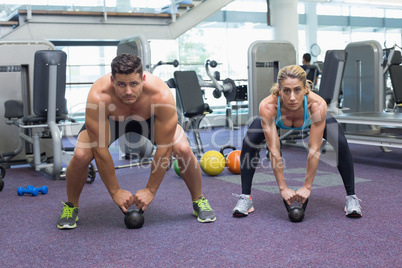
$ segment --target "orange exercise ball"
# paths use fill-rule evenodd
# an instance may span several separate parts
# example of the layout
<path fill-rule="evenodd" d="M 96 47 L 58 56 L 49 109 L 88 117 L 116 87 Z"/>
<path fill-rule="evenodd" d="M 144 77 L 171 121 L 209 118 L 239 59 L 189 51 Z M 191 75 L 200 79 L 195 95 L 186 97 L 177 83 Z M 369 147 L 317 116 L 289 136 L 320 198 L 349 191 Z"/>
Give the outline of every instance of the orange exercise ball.
<path fill-rule="evenodd" d="M 234 174 L 240 174 L 241 172 L 240 166 L 241 168 L 240 159 L 241 151 L 239 150 L 235 150 L 231 152 L 230 152 L 227 157 L 226 160 L 226 165 L 229 171 L 233 173 Z"/>
<path fill-rule="evenodd" d="M 202 157 L 200 161 L 200 166 L 204 173 L 210 176 L 214 176 L 218 175 L 224 170 L 225 166 L 225 159 L 223 155 L 220 152 L 211 150 L 211 151 L 206 152 Z"/>

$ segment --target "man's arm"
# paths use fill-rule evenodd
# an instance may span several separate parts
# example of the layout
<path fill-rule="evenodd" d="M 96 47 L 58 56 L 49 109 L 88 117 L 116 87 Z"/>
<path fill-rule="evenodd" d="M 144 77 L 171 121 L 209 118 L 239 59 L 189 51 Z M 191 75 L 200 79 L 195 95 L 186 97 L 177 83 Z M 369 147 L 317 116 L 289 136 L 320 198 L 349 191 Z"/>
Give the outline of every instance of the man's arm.
<path fill-rule="evenodd" d="M 98 95 L 90 93 L 88 97 L 85 122 L 89 138 L 93 147 L 92 148 L 93 155 L 98 169 L 99 174 L 113 200 L 125 213 L 128 207 L 132 205 L 134 201 L 131 193 L 120 188 L 115 172 L 114 163 L 108 148 L 110 138 L 110 134 L 108 114 L 106 104 Z"/>
<path fill-rule="evenodd" d="M 157 147 L 152 161 L 151 172 L 146 188 L 136 192 L 134 199 L 135 204 L 140 208 L 145 211 L 147 207 L 152 201 L 164 177 L 169 164 L 170 158 L 172 151 L 172 147 L 174 143 L 174 137 L 177 126 L 177 117 L 176 108 L 174 104 L 174 100 L 169 88 L 164 84 L 160 86 L 166 86 L 166 91 L 161 95 L 163 95 L 152 108 L 154 111 L 154 119 L 153 130 L 155 142 Z"/>

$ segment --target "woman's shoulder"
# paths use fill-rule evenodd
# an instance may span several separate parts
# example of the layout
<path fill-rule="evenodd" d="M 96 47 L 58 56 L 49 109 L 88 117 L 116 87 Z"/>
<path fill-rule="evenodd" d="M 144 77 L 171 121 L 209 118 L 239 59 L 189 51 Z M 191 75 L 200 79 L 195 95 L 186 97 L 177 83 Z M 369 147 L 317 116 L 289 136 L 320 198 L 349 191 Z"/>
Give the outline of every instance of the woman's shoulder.
<path fill-rule="evenodd" d="M 327 104 L 323 98 L 317 94 L 313 92 L 310 92 L 307 96 L 308 102 L 308 106 L 311 114 L 316 114 L 319 110 L 320 112 L 325 114 L 327 109 Z"/>
<path fill-rule="evenodd" d="M 325 104 L 326 106 L 326 103 L 324 99 L 322 97 L 315 93 L 311 91 L 310 91 L 308 95 L 307 93 L 307 98 L 309 105 L 312 104 L 318 104 L 320 105 Z"/>
<path fill-rule="evenodd" d="M 277 105 L 277 101 L 278 97 L 273 95 L 269 95 L 269 96 L 262 100 L 259 107 L 261 117 L 268 114 L 269 115 L 273 113 L 276 113 Z"/>

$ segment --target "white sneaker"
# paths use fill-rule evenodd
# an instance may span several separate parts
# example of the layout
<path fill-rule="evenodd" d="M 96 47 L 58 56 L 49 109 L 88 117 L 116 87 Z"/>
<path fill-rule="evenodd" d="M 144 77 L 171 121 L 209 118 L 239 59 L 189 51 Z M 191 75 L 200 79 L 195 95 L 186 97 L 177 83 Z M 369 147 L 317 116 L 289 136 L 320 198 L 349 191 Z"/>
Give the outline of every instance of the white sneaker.
<path fill-rule="evenodd" d="M 253 203 L 251 197 L 252 196 L 241 194 L 242 195 L 235 194 L 233 193 L 232 195 L 239 199 L 236 205 L 233 210 L 233 216 L 236 217 L 244 217 L 248 215 L 250 213 L 254 211 Z"/>
<path fill-rule="evenodd" d="M 356 197 L 356 195 L 349 195 L 351 196 L 346 196 L 346 203 L 344 211 L 345 211 L 347 217 L 361 217 L 362 215 L 362 209 L 360 204 L 361 200 Z"/>

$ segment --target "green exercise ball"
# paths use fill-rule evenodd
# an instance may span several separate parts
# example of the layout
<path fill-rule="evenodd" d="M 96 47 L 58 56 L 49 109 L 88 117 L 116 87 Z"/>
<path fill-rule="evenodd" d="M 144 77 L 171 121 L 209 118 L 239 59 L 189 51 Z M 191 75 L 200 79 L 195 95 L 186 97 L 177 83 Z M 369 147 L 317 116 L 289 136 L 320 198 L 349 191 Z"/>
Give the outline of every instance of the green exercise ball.
<path fill-rule="evenodd" d="M 174 170 L 179 177 L 181 177 L 180 170 L 179 168 L 177 159 L 175 159 L 174 162 Z"/>

